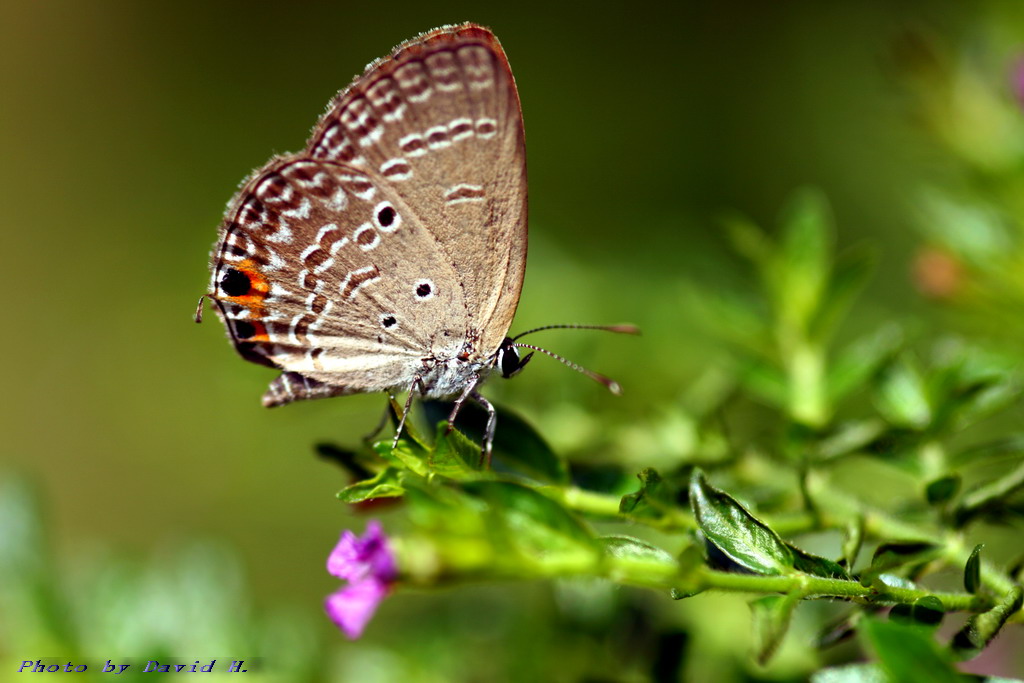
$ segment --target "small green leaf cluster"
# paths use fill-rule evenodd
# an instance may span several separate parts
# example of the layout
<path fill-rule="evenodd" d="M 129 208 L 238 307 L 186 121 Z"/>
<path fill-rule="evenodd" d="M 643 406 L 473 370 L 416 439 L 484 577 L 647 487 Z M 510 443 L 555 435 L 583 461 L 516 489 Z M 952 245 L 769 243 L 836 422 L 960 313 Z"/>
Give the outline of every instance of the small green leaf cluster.
<path fill-rule="evenodd" d="M 388 441 L 343 457 L 355 480 L 338 494 L 344 502 L 361 505 L 389 497 L 404 500 L 394 538 L 402 583 L 427 587 L 483 580 L 584 578 L 655 589 L 678 600 L 713 591 L 754 595 L 750 608 L 754 647 L 748 663 L 769 666 L 806 602 L 831 602 L 836 622 L 820 625 L 818 657 L 827 659 L 827 649 L 855 632 L 878 660 L 868 666 L 821 669 L 818 680 L 851 680 L 867 671 L 901 681 L 914 656 L 936 681 L 960 677 L 955 664 L 982 651 L 1009 621 L 1021 620 L 1020 565 L 1011 564 L 1020 548 L 1004 542 L 982 546 L 968 540 L 994 520 L 1015 526 L 1024 501 L 1024 434 L 1005 429 L 995 440 L 970 438 L 976 424 L 1020 410 L 1021 384 L 1014 359 L 994 350 L 958 340 L 917 340 L 898 325 L 885 324 L 839 346 L 835 341 L 846 314 L 870 274 L 873 259 L 866 249 L 835 255 L 831 213 L 821 194 L 803 191 L 784 214 L 779 236 L 774 239 L 745 219 L 727 220 L 735 245 L 754 265 L 766 296 L 760 301 L 720 295 L 699 297 L 702 322 L 731 350 L 731 363 L 717 368 L 715 399 L 694 410 L 677 409 L 693 428 L 686 452 L 652 457 L 657 466 L 604 465 L 599 477 L 583 462 L 569 463 L 516 414 L 500 408 L 493 468 L 483 466 L 478 442 L 480 414 L 449 428 L 444 407 L 426 406 L 432 439 L 410 419 L 396 448 Z M 967 613 L 969 619 L 953 637 L 937 640 L 936 629 L 950 612 Z M 760 416 L 755 429 L 733 415 L 755 408 Z M 817 544 L 815 553 L 800 547 L 802 536 Z M 822 533 L 834 540 L 817 551 Z M 400 418 L 400 406 L 392 401 L 393 422 Z"/>

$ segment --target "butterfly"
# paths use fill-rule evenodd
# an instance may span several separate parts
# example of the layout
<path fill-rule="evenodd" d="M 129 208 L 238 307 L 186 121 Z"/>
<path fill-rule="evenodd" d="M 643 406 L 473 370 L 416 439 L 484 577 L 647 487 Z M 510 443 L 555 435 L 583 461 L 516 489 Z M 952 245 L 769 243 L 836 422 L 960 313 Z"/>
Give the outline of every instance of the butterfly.
<path fill-rule="evenodd" d="M 539 350 L 619 391 L 617 383 L 508 335 L 523 283 L 527 246 L 527 178 L 523 121 L 517 89 L 504 51 L 489 29 L 470 23 L 434 29 L 398 46 L 389 56 L 374 62 L 330 103 L 302 152 L 277 156 L 250 175 L 229 205 L 211 259 L 208 293 L 237 352 L 246 360 L 281 370 L 262 398 L 265 406 L 357 393 L 409 391 L 394 442 L 396 446 L 414 395 L 454 401 L 449 428 L 467 398 L 477 401 L 489 412 L 482 449 L 489 463 L 496 418 L 494 408 L 477 389 L 494 370 L 506 378 L 517 374 Z M 554 325 L 536 329 L 580 327 L 633 333 L 633 326 Z"/>

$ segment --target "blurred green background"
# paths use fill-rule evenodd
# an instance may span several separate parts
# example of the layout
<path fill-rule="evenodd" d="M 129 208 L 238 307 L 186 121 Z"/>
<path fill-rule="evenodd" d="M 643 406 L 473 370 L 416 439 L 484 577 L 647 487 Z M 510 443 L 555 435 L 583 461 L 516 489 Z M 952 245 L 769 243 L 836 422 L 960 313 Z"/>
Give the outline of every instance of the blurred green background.
<path fill-rule="evenodd" d="M 921 120 L 908 80 L 931 57 L 921 41 L 948 55 L 979 49 L 999 64 L 1024 28 L 1010 2 L 789 2 L 429 3 L 401 1 L 385 3 L 7 2 L 0 27 L 3 279 L 12 313 L 3 325 L 2 466 L 30 474 L 41 486 L 58 569 L 70 573 L 90 552 L 170 559 L 198 538 L 239 551 L 257 609 L 289 604 L 330 653 L 378 672 L 396 664 L 406 638 L 461 638 L 476 659 L 492 658 L 510 636 L 559 619 L 560 606 L 575 599 L 572 586 L 501 585 L 430 594 L 403 593 L 385 603 L 363 642 L 348 644 L 320 614 L 322 597 L 337 586 L 322 565 L 340 530 L 365 524 L 333 498 L 347 479 L 311 450 L 318 440 L 352 445 L 376 423 L 384 404 L 381 396 L 361 396 L 264 410 L 258 400 L 272 372 L 237 359 L 214 315 L 197 327 L 190 316 L 207 283 L 207 259 L 223 209 L 243 177 L 273 154 L 299 149 L 328 99 L 368 62 L 397 43 L 440 24 L 471 20 L 493 27 L 508 53 L 522 96 L 529 156 L 531 248 L 523 296 L 514 329 L 554 322 L 637 323 L 645 336 L 622 338 L 583 332 L 548 333 L 543 345 L 619 380 L 626 392 L 620 399 L 552 362 L 539 358 L 515 382 L 492 381 L 485 393 L 525 414 L 557 447 L 577 444 L 591 414 L 614 426 L 663 410 L 721 352 L 690 325 L 683 290 L 693 281 L 712 290 L 746 279 L 717 227 L 721 212 L 734 209 L 769 227 L 792 190 L 810 183 L 832 200 L 841 246 L 867 240 L 880 254 L 878 274 L 850 324 L 863 330 L 894 314 L 936 325 L 945 315 L 912 287 L 910 263 L 919 244 L 917 194 L 923 186 L 958 183 L 956 165 Z M 745 623 L 744 607 L 717 606 L 721 619 Z M 990 80 L 1010 100 L 1008 67 Z M 608 604 L 625 598 L 606 588 Z"/>

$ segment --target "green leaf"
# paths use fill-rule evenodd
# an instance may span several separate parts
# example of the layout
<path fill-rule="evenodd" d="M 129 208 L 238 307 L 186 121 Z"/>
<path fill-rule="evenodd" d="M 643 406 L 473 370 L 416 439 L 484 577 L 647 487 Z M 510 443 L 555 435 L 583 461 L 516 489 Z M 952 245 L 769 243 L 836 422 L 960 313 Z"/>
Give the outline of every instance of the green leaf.
<path fill-rule="evenodd" d="M 429 470 L 428 462 L 429 452 L 421 447 L 416 442 L 402 438 L 393 449 L 390 440 L 377 442 L 373 446 L 373 450 L 386 462 L 391 466 L 406 469 L 420 476 L 426 476 Z"/>
<path fill-rule="evenodd" d="M 790 626 L 792 614 L 796 606 L 800 601 L 800 594 L 794 593 L 786 595 L 771 595 L 756 599 L 749 603 L 752 613 L 753 640 L 758 663 L 764 665 L 770 660 L 777 650 Z"/>
<path fill-rule="evenodd" d="M 598 540 L 604 548 L 604 553 L 611 561 L 607 563 L 610 567 L 609 578 L 618 582 L 629 581 L 661 587 L 667 582 L 678 579 L 680 575 L 678 562 L 670 553 L 648 542 L 633 537 L 616 535 L 600 537 Z"/>
<path fill-rule="evenodd" d="M 847 640 L 854 635 L 856 627 L 860 620 L 866 616 L 867 612 L 857 610 L 844 613 L 837 618 L 829 621 L 820 629 L 814 640 L 814 646 L 820 649 L 829 648 Z"/>
<path fill-rule="evenodd" d="M 691 544 L 686 546 L 679 555 L 677 562 L 679 568 L 678 572 L 679 580 L 684 582 L 689 581 L 694 585 L 675 586 L 670 589 L 670 597 L 674 600 L 679 600 L 691 597 L 702 592 L 706 589 L 700 586 L 698 580 L 699 574 L 706 566 L 704 555 L 699 547 Z"/>
<path fill-rule="evenodd" d="M 758 574 L 776 575 L 792 571 L 794 560 L 792 551 L 773 530 L 752 515 L 729 495 L 709 485 L 701 471 L 695 468 L 691 476 L 689 491 L 689 498 L 694 515 L 707 543 L 713 546 L 730 560 L 745 569 Z"/>
<path fill-rule="evenodd" d="M 1024 462 L 1022 462 L 1015 469 L 991 481 L 981 485 L 963 496 L 953 514 L 957 525 L 962 526 L 977 516 L 1004 503 L 1007 498 L 1024 488 Z"/>
<path fill-rule="evenodd" d="M 744 389 L 770 406 L 780 409 L 786 408 L 789 401 L 789 385 L 786 375 L 778 367 L 759 359 L 752 359 L 740 369 L 738 380 Z"/>
<path fill-rule="evenodd" d="M 887 431 L 887 426 L 882 420 L 874 419 L 866 419 L 842 424 L 831 434 L 817 443 L 815 450 L 817 458 L 824 460 L 832 459 L 861 451 L 881 437 Z"/>
<path fill-rule="evenodd" d="M 941 546 L 925 541 L 906 541 L 886 543 L 882 544 L 877 547 L 872 557 L 871 568 L 886 571 L 912 563 L 916 564 L 933 559 L 941 552 Z"/>
<path fill-rule="evenodd" d="M 902 603 L 892 607 L 889 618 L 904 623 L 934 628 L 940 624 L 945 614 L 944 606 L 939 598 L 932 596 L 925 596 L 910 604 Z"/>
<path fill-rule="evenodd" d="M 939 598 L 935 596 L 924 596 L 915 601 L 912 612 L 912 617 L 917 623 L 933 627 L 939 626 L 945 614 L 945 607 Z"/>
<path fill-rule="evenodd" d="M 808 553 L 791 544 L 786 543 L 792 552 L 794 560 L 793 567 L 806 574 L 826 578 L 849 579 L 849 574 L 840 564 L 828 559 Z"/>
<path fill-rule="evenodd" d="M 946 431 L 959 430 L 1002 410 L 1018 400 L 1021 394 L 1021 381 L 1014 367 L 986 358 L 982 350 L 950 342 L 939 346 L 936 352 L 939 356 L 929 381 L 930 395 L 934 398 L 936 427 Z"/>
<path fill-rule="evenodd" d="M 489 516 L 497 522 L 495 545 L 508 547 L 518 552 L 523 558 L 554 565 L 593 569 L 603 550 L 590 528 L 558 503 L 531 488 L 516 483 L 497 481 L 475 481 L 463 485 L 464 490 L 487 504 Z"/>
<path fill-rule="evenodd" d="M 482 536 L 485 532 L 481 513 L 483 507 L 480 502 L 457 488 L 429 482 L 427 478 L 414 476 L 407 473 L 402 483 L 406 490 L 405 497 L 410 518 L 417 527 L 438 535 L 461 534 L 473 536 Z"/>
<path fill-rule="evenodd" d="M 964 575 L 964 586 L 967 592 L 968 592 L 976 595 L 981 585 L 980 567 L 981 565 L 980 554 L 984 544 L 978 544 L 973 549 L 966 563 Z"/>
<path fill-rule="evenodd" d="M 925 493 L 928 503 L 932 505 L 939 505 L 947 502 L 955 496 L 960 487 L 961 477 L 957 474 L 951 474 L 934 480 L 927 485 Z"/>
<path fill-rule="evenodd" d="M 530 477 L 542 482 L 563 485 L 569 483 L 569 475 L 566 463 L 551 448 L 529 423 L 516 413 L 496 403 L 496 426 L 493 444 L 493 467 L 495 471 L 507 470 Z M 477 443 L 482 443 L 488 415 L 485 409 L 474 402 L 467 401 L 462 407 L 457 419 L 457 429 Z M 439 401 L 423 401 L 423 410 L 432 421 L 446 420 L 451 410 L 451 403 Z M 468 460 L 471 464 L 479 460 L 480 447 L 476 446 L 477 458 Z"/>
<path fill-rule="evenodd" d="M 428 460 L 431 472 L 455 479 L 462 479 L 472 476 L 476 476 L 477 472 L 482 466 L 482 454 L 479 446 L 471 441 L 457 429 L 450 429 L 448 424 L 445 420 L 437 423 L 435 441 L 435 447 Z"/>
<path fill-rule="evenodd" d="M 892 607 L 889 613 L 889 618 L 902 623 L 913 623 L 912 614 L 912 604 L 900 603 Z"/>
<path fill-rule="evenodd" d="M 400 470 L 394 467 L 387 467 L 372 478 L 352 484 L 338 492 L 337 497 L 345 503 L 357 503 L 377 498 L 396 497 L 402 496 L 405 490 L 400 481 Z"/>
<path fill-rule="evenodd" d="M 621 498 L 619 508 L 620 512 L 638 518 L 661 518 L 669 510 L 674 509 L 677 492 L 674 486 L 663 480 L 657 471 L 653 468 L 645 468 L 636 475 L 640 482 L 640 489 L 633 493 L 627 494 Z"/>
<path fill-rule="evenodd" d="M 870 567 L 861 574 L 861 585 L 870 586 L 874 581 L 893 569 L 910 565 L 918 565 L 933 560 L 941 554 L 942 546 L 923 541 L 921 542 L 900 542 L 883 544 L 878 547 L 873 555 Z"/>
<path fill-rule="evenodd" d="M 776 246 L 763 230 L 743 215 L 734 212 L 730 212 L 722 216 L 723 226 L 734 250 L 746 258 L 760 270 L 764 278 L 769 274 L 776 258 Z"/>
<path fill-rule="evenodd" d="M 799 329 L 809 330 L 811 320 L 820 306 L 826 287 L 831 268 L 834 231 L 830 208 L 822 193 L 809 189 L 804 189 L 797 192 L 784 211 L 780 250 L 779 270 L 776 283 L 777 314 Z"/>
<path fill-rule="evenodd" d="M 810 336 L 822 344 L 829 339 L 848 312 L 853 302 L 862 291 L 875 268 L 877 260 L 874 252 L 865 248 L 845 255 L 837 261 L 828 282 L 827 290 L 811 326 Z"/>
<path fill-rule="evenodd" d="M 927 630 L 895 621 L 866 618 L 860 623 L 859 630 L 874 651 L 890 681 L 941 683 L 962 683 L 967 679 L 957 672 L 947 651 L 940 647 Z"/>
<path fill-rule="evenodd" d="M 847 568 L 852 571 L 856 563 L 863 540 L 865 531 L 865 526 L 863 516 L 859 515 L 847 524 L 845 531 L 845 536 L 842 547 L 843 557 Z"/>
<path fill-rule="evenodd" d="M 494 441 L 495 461 L 502 464 L 515 471 L 524 473 L 540 481 L 554 484 L 565 485 L 570 481 L 569 469 L 564 459 L 557 454 L 530 424 L 515 412 L 496 405 L 497 413 L 497 429 Z"/>
<path fill-rule="evenodd" d="M 968 388 L 969 393 L 961 398 L 951 418 L 954 428 L 961 428 L 979 421 L 984 418 L 994 414 L 1016 403 L 1022 392 L 1021 384 L 1018 378 L 1013 377 L 1009 379 L 994 378 L 989 382 L 978 384 Z"/>
<path fill-rule="evenodd" d="M 904 334 L 900 327 L 893 324 L 889 324 L 870 334 L 855 341 L 837 354 L 827 372 L 826 382 L 830 399 L 835 402 L 863 386 L 870 378 L 876 374 L 881 366 L 892 357 L 904 342 Z"/>
<path fill-rule="evenodd" d="M 918 590 L 918 586 L 912 581 L 906 578 L 893 574 L 887 573 L 883 573 L 878 575 L 873 583 L 887 587 L 911 590 Z M 864 579 L 862 578 L 861 583 L 864 584 Z"/>
<path fill-rule="evenodd" d="M 975 465 L 980 464 L 985 460 L 996 459 L 1024 454 L 1024 435 L 1016 434 L 1006 438 L 980 444 L 956 452 L 951 459 L 951 466 L 957 467 L 970 464 Z"/>
<path fill-rule="evenodd" d="M 364 453 L 359 452 L 327 442 L 316 443 L 314 448 L 318 456 L 323 459 L 336 464 L 343 468 L 356 479 L 364 479 L 372 477 L 374 472 L 365 465 L 361 460 Z"/>
<path fill-rule="evenodd" d="M 693 284 L 687 284 L 682 291 L 682 309 L 686 311 L 700 329 L 717 340 L 727 342 L 742 350 L 747 355 L 758 358 L 767 358 L 771 354 L 770 331 L 765 319 L 765 312 L 761 310 L 756 302 L 750 301 L 730 292 L 711 291 L 707 288 Z"/>
<path fill-rule="evenodd" d="M 671 568 L 674 572 L 678 566 L 674 557 L 666 551 L 648 542 L 634 537 L 617 535 L 599 537 L 598 541 L 603 545 L 605 553 L 619 560 L 634 561 Z"/>
<path fill-rule="evenodd" d="M 1017 585 L 1013 587 L 995 607 L 983 613 L 972 616 L 960 632 L 958 632 L 950 644 L 959 657 L 966 659 L 975 656 L 989 644 L 1010 617 L 1021 609 L 1024 597 L 1021 586 Z"/>
<path fill-rule="evenodd" d="M 932 419 L 932 410 L 927 393 L 924 379 L 916 365 L 909 356 L 904 356 L 890 364 L 881 374 L 874 398 L 876 407 L 882 415 L 891 425 L 917 430 L 921 430 L 928 426 Z"/>

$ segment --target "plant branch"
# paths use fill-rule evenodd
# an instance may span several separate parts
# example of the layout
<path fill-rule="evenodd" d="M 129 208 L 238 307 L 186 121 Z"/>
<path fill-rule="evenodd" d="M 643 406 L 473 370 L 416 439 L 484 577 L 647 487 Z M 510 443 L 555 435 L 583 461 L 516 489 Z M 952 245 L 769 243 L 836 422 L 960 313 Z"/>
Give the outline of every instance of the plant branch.
<path fill-rule="evenodd" d="M 967 611 L 980 612 L 991 608 L 994 603 L 991 599 L 967 593 L 942 592 L 886 586 L 881 588 L 876 586 L 866 587 L 855 581 L 818 577 L 803 574 L 776 576 L 766 576 L 718 571 L 704 568 L 698 574 L 694 583 L 699 590 L 715 589 L 736 592 L 763 593 L 791 593 L 795 591 L 805 597 L 838 598 L 871 605 L 912 604 L 922 598 L 929 596 L 937 597 L 947 611 Z"/>

